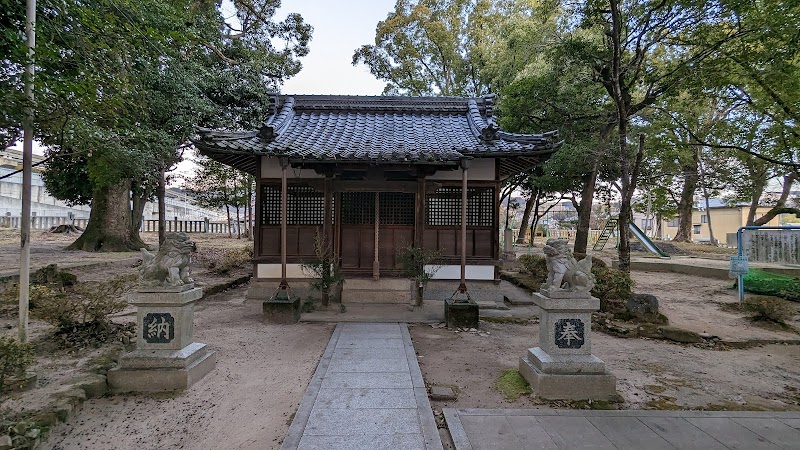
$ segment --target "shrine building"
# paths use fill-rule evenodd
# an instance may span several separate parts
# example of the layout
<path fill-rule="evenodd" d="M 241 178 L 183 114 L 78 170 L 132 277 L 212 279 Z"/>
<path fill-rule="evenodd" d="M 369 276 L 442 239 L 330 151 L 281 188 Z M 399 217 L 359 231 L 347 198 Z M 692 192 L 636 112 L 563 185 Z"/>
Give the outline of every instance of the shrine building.
<path fill-rule="evenodd" d="M 269 300 L 279 291 L 288 289 L 304 297 L 308 295 L 308 277 L 300 265 L 314 256 L 315 235 L 324 236 L 345 279 L 341 302 L 355 300 L 348 297 L 348 285 L 401 282 L 397 258 L 398 250 L 409 245 L 435 250 L 442 254 L 434 280 L 450 280 L 454 290 L 475 283 L 497 282 L 501 250 L 499 244 L 499 198 L 501 185 L 511 175 L 530 170 L 550 157 L 561 145 L 557 131 L 540 134 L 514 134 L 499 130 L 493 115 L 493 95 L 477 98 L 384 96 L 281 95 L 274 97 L 271 115 L 260 129 L 243 132 L 231 132 L 202 129 L 194 142 L 201 154 L 255 176 L 257 185 L 254 239 L 254 274 L 248 297 Z M 380 294 L 373 300 L 381 304 Z"/>

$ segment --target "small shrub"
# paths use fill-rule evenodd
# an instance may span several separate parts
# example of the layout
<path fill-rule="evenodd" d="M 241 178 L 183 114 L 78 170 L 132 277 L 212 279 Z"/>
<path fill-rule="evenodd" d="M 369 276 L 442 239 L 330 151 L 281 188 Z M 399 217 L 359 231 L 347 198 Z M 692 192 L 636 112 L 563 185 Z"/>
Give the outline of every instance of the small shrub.
<path fill-rule="evenodd" d="M 29 308 L 34 309 L 43 303 L 59 295 L 59 292 L 46 285 L 32 285 L 29 286 Z M 15 284 L 4 291 L 0 297 L 2 302 L 15 307 L 18 305 L 19 297 L 19 286 Z"/>
<path fill-rule="evenodd" d="M 417 289 L 417 306 L 421 306 L 425 287 L 441 267 L 432 263 L 441 257 L 441 252 L 411 245 L 407 245 L 399 250 L 397 254 L 398 264 L 403 275 L 415 281 Z"/>
<path fill-rule="evenodd" d="M 199 248 L 193 255 L 193 260 L 213 273 L 223 275 L 228 273 L 233 270 L 247 267 L 252 263 L 253 253 L 253 248 L 251 246 L 229 249 L 207 248 Z"/>
<path fill-rule="evenodd" d="M 322 301 L 324 306 L 328 305 L 330 298 L 330 294 L 335 285 L 343 279 L 332 256 L 330 245 L 319 231 L 315 234 L 314 243 L 314 248 L 315 254 L 314 258 L 302 264 L 302 270 L 309 274 L 313 279 L 310 284 L 312 288 L 316 290 L 322 294 Z"/>
<path fill-rule="evenodd" d="M 754 320 L 766 320 L 782 324 L 789 320 L 795 315 L 795 311 L 791 304 L 787 301 L 779 298 L 764 296 L 755 296 L 745 298 L 743 305 L 744 310 L 755 313 Z"/>
<path fill-rule="evenodd" d="M 0 337 L 0 395 L 4 392 L 8 381 L 9 377 L 19 376 L 23 375 L 27 369 L 33 362 L 33 349 L 31 345 L 27 343 L 21 343 L 9 337 Z"/>
<path fill-rule="evenodd" d="M 757 269 L 751 269 L 748 274 L 744 276 L 744 282 L 745 290 L 757 294 L 779 297 L 794 301 L 800 301 L 800 277 L 794 277 L 786 275 L 773 273 Z"/>
<path fill-rule="evenodd" d="M 630 297 L 634 284 L 634 282 L 628 273 L 616 269 L 596 267 L 592 267 L 592 272 L 596 278 L 596 283 L 591 293 L 602 301 L 625 301 Z"/>
<path fill-rule="evenodd" d="M 547 279 L 548 273 L 545 255 L 533 254 L 526 254 L 521 256 L 517 259 L 521 266 L 523 272 L 529 275 L 536 280 L 541 280 L 540 283 L 542 283 Z"/>
<path fill-rule="evenodd" d="M 130 274 L 117 277 L 108 282 L 96 283 L 81 283 L 73 289 L 62 294 L 55 295 L 43 301 L 33 312 L 35 317 L 47 322 L 56 328 L 56 335 L 64 338 L 64 345 L 68 347 L 73 343 L 84 344 L 89 341 L 102 342 L 114 335 L 110 319 L 111 315 L 120 312 L 127 306 L 127 302 L 123 299 L 123 294 L 133 286 L 138 279 L 138 275 Z"/>

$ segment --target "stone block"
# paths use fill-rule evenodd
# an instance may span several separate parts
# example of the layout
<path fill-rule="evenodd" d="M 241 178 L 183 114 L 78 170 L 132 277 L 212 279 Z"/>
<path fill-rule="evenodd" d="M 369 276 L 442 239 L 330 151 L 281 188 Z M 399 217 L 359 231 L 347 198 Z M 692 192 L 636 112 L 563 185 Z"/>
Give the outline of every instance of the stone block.
<path fill-rule="evenodd" d="M 195 360 L 188 366 L 180 369 L 168 367 L 164 368 L 136 369 L 118 367 L 108 371 L 108 381 L 114 393 L 129 392 L 164 392 L 185 390 L 212 370 L 216 363 L 216 352 L 206 352 L 199 358 Z"/>
<path fill-rule="evenodd" d="M 68 383 L 84 391 L 87 398 L 98 398 L 103 396 L 109 391 L 106 376 L 98 374 L 88 374 L 71 379 Z"/>
<path fill-rule="evenodd" d="M 658 314 L 659 308 L 658 300 L 655 296 L 648 294 L 634 294 L 626 301 L 626 310 L 630 313 L 637 316 L 655 315 Z"/>
<path fill-rule="evenodd" d="M 548 374 L 541 371 L 525 356 L 520 359 L 519 370 L 521 374 L 529 383 L 535 395 L 543 399 L 556 400 L 613 400 L 617 397 L 615 376 L 607 372 L 600 374 Z"/>
<path fill-rule="evenodd" d="M 544 310 L 549 311 L 574 312 L 592 312 L 600 310 L 600 299 L 586 295 L 585 294 L 577 295 L 573 293 L 562 291 L 555 291 L 550 294 L 554 295 L 558 294 L 560 296 L 552 297 L 546 295 L 548 291 L 544 291 L 533 293 L 533 300 L 535 304 Z"/>
<path fill-rule="evenodd" d="M 672 340 L 676 342 L 685 343 L 699 343 L 703 341 L 699 334 L 695 332 L 669 326 L 664 326 L 658 329 L 660 334 L 664 339 Z"/>
<path fill-rule="evenodd" d="M 295 296 L 289 299 L 273 298 L 264 301 L 262 308 L 265 321 L 269 323 L 282 324 L 289 324 L 296 323 L 300 320 L 301 312 L 301 303 L 300 298 Z"/>
<path fill-rule="evenodd" d="M 560 374 L 602 374 L 606 373 L 605 365 L 602 360 L 593 355 L 550 355 L 538 347 L 528 349 L 527 358 L 533 365 L 543 373 Z"/>
<path fill-rule="evenodd" d="M 456 302 L 452 300 L 447 300 L 444 302 L 445 310 L 445 323 L 448 328 L 478 328 L 479 324 L 479 305 L 473 301 L 460 302 Z"/>
<path fill-rule="evenodd" d="M 552 355 L 591 355 L 591 312 L 580 313 L 543 310 L 540 316 L 540 339 L 539 346 L 546 352 Z"/>
<path fill-rule="evenodd" d="M 452 388 L 445 386 L 432 386 L 430 390 L 430 399 L 437 401 L 451 401 L 457 399 L 457 395 Z"/>

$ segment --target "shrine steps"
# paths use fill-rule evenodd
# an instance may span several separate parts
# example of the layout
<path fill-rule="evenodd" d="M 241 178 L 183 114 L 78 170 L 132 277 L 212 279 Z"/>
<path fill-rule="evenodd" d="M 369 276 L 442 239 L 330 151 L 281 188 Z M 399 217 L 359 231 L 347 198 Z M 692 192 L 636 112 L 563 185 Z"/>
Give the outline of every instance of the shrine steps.
<path fill-rule="evenodd" d="M 411 280 L 404 278 L 383 278 L 376 280 L 369 278 L 348 278 L 344 283 L 342 290 L 342 303 L 347 304 L 412 304 L 415 297 L 414 286 Z"/>

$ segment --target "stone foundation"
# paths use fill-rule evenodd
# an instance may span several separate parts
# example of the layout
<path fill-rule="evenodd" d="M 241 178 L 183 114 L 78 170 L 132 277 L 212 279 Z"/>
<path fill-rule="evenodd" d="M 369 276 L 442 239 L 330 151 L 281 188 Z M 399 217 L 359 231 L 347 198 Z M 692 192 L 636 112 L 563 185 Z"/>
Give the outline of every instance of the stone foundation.
<path fill-rule="evenodd" d="M 449 299 L 444 302 L 445 312 L 445 323 L 448 328 L 478 328 L 479 324 L 479 305 L 475 302 L 471 300 L 466 302 L 456 302 Z"/>
<path fill-rule="evenodd" d="M 300 320 L 301 314 L 301 302 L 299 297 L 293 296 L 291 299 L 281 298 L 268 299 L 263 302 L 262 310 L 264 315 L 264 319 L 267 323 L 282 324 L 289 324 L 296 323 Z"/>
<path fill-rule="evenodd" d="M 182 286 L 176 289 L 141 291 L 134 293 L 129 302 L 137 306 L 137 333 L 136 350 L 125 354 L 120 358 L 119 366 L 108 371 L 108 382 L 113 392 L 158 392 L 184 390 L 211 371 L 216 365 L 216 354 L 208 350 L 205 344 L 193 342 L 193 303 L 203 296 L 202 289 L 189 286 Z"/>
<path fill-rule="evenodd" d="M 535 394 L 539 397 L 550 400 L 612 400 L 616 398 L 616 379 L 614 375 L 609 373 L 573 373 L 569 374 L 555 373 L 544 373 L 526 356 L 520 359 L 519 370 L 521 374 L 529 383 Z"/>

